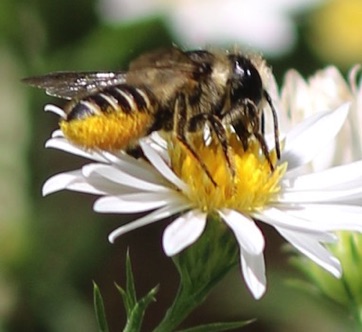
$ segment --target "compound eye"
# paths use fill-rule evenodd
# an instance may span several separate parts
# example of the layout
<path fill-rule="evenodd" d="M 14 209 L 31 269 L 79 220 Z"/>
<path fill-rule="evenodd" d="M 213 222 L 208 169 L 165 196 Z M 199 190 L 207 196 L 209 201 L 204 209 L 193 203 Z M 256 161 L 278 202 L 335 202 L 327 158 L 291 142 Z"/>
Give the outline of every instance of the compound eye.
<path fill-rule="evenodd" d="M 263 86 L 260 74 L 250 60 L 242 56 L 235 56 L 235 55 L 231 57 L 234 67 L 231 82 L 231 98 L 232 102 L 236 103 L 242 100 L 248 99 L 252 101 L 256 104 L 258 104 L 262 98 Z"/>

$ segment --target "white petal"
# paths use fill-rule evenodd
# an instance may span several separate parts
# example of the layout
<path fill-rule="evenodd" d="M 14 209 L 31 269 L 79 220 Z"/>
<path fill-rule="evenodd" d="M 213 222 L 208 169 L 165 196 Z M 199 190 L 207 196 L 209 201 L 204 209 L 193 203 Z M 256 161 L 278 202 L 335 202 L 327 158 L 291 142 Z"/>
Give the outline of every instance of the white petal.
<path fill-rule="evenodd" d="M 311 97 L 315 104 L 314 111 L 321 111 L 329 109 L 333 109 L 341 105 L 345 102 L 351 99 L 350 89 L 347 83 L 337 68 L 333 66 L 330 66 L 316 72 L 313 76 L 309 78 L 310 89 L 310 93 Z"/>
<path fill-rule="evenodd" d="M 142 159 L 136 159 L 129 155 L 128 155 L 122 151 L 116 154 L 107 152 L 102 152 L 102 156 L 110 163 L 117 166 L 119 169 L 128 174 L 145 181 L 157 184 L 164 183 L 162 176 L 158 173 L 156 169 L 146 161 Z"/>
<path fill-rule="evenodd" d="M 77 147 L 64 138 L 56 137 L 58 138 L 52 138 L 48 140 L 47 141 L 45 145 L 46 148 L 54 148 L 82 157 L 92 160 L 100 162 L 107 162 L 100 154 L 94 151 L 87 151 L 78 147 Z"/>
<path fill-rule="evenodd" d="M 320 228 L 326 231 L 334 231 L 341 230 L 362 232 L 362 206 L 343 205 L 321 204 L 311 204 L 309 205 L 301 205 L 297 208 L 288 210 L 288 214 L 308 221 Z"/>
<path fill-rule="evenodd" d="M 170 164 L 170 159 L 166 140 L 161 136 L 159 132 L 153 132 L 148 136 L 144 138 L 142 138 L 142 142 L 143 141 L 155 150 L 162 158 L 168 164 Z"/>
<path fill-rule="evenodd" d="M 97 195 L 102 195 L 109 194 L 112 192 L 111 188 L 107 187 L 105 183 L 104 185 L 103 183 L 98 186 L 97 185 L 93 185 L 91 182 L 87 181 L 83 178 L 81 181 L 79 178 L 79 180 L 72 183 L 69 183 L 65 189 L 72 191 L 80 192 L 85 193 Z"/>
<path fill-rule="evenodd" d="M 59 129 L 57 129 L 53 131 L 51 135 L 52 138 L 63 138 L 63 139 L 65 138 L 63 132 Z"/>
<path fill-rule="evenodd" d="M 176 176 L 170 168 L 156 151 L 152 149 L 149 145 L 144 142 L 141 141 L 140 144 L 146 156 L 150 162 L 166 179 L 172 183 L 182 191 L 185 192 L 189 191 L 188 190 L 187 185 L 180 179 Z"/>
<path fill-rule="evenodd" d="M 167 218 L 187 209 L 191 206 L 187 204 L 182 205 L 177 203 L 175 204 L 171 204 L 165 207 L 152 212 L 143 217 L 140 218 L 125 225 L 118 228 L 111 233 L 108 238 L 111 243 L 114 243 L 115 239 L 120 236 L 128 232 L 144 226 L 162 219 Z"/>
<path fill-rule="evenodd" d="M 99 164 L 90 164 L 83 167 L 83 175 L 86 177 L 90 177 L 94 173 L 108 180 L 118 184 L 141 190 L 142 191 L 168 192 L 170 189 L 162 185 L 157 185 L 132 176 L 118 169 L 111 165 Z"/>
<path fill-rule="evenodd" d="M 75 170 L 77 171 L 72 171 L 58 174 L 48 179 L 43 186 L 42 192 L 44 196 L 60 190 L 68 190 L 98 195 L 113 194 L 121 192 L 126 193 L 130 193 L 130 188 L 126 187 L 123 188 L 119 186 L 115 187 L 114 184 L 104 180 L 100 181 L 99 182 L 97 178 L 93 177 L 90 179 L 85 179 L 83 175 L 81 170 Z"/>
<path fill-rule="evenodd" d="M 301 75 L 295 70 L 291 69 L 285 74 L 284 81 L 281 92 L 281 102 L 283 110 L 288 110 L 288 112 L 279 112 L 280 116 L 280 127 L 288 130 L 295 125 L 301 121 L 301 119 L 307 118 L 305 113 L 310 107 L 310 95 L 307 84 Z"/>
<path fill-rule="evenodd" d="M 92 187 L 99 191 L 104 195 L 111 196 L 131 194 L 138 193 L 140 190 L 111 181 L 98 174 L 95 172 L 87 174 L 87 170 L 84 173 L 83 169 L 89 167 L 86 165 L 82 169 L 83 173 L 83 177 L 87 185 Z M 67 189 L 77 190 L 76 188 L 67 187 Z M 85 173 L 89 176 L 84 176 Z M 72 183 L 72 187 L 75 185 Z M 92 193 L 94 192 L 89 192 Z"/>
<path fill-rule="evenodd" d="M 253 220 L 234 210 L 222 209 L 219 213 L 222 218 L 226 224 L 230 227 L 234 234 L 240 247 L 248 253 L 252 255 L 258 255 L 263 252 L 264 246 L 265 245 L 264 238 L 259 228 L 255 224 Z"/>
<path fill-rule="evenodd" d="M 259 212 L 253 212 L 252 217 L 258 220 L 262 221 L 271 225 L 275 227 L 282 227 L 287 228 L 291 230 L 309 233 L 312 234 L 320 234 L 325 232 L 325 229 L 318 224 L 311 223 L 292 214 L 282 210 L 275 207 L 271 207 L 263 210 Z"/>
<path fill-rule="evenodd" d="M 358 76 L 361 72 L 362 65 L 358 64 L 352 67 L 348 74 L 348 80 L 353 94 L 358 94 L 359 85 L 358 82 Z"/>
<path fill-rule="evenodd" d="M 63 109 L 55 105 L 49 104 L 48 104 L 44 107 L 44 111 L 48 112 L 52 112 L 58 115 L 62 118 L 64 119 L 66 118 L 66 114 Z"/>
<path fill-rule="evenodd" d="M 348 114 L 350 104 L 347 103 L 333 111 L 327 112 L 321 112 L 308 118 L 300 124 L 294 127 L 288 134 L 286 138 L 285 145 L 280 162 L 288 161 L 288 170 L 305 164 L 310 161 L 334 138 L 341 128 Z"/>
<path fill-rule="evenodd" d="M 275 202 L 277 203 L 286 204 L 320 203 L 327 202 L 325 203 L 338 202 L 344 203 L 362 198 L 362 187 L 358 187 L 356 188 L 340 190 L 318 190 L 284 191 L 280 193 Z"/>
<path fill-rule="evenodd" d="M 147 211 L 162 207 L 172 202 L 178 201 L 183 202 L 186 200 L 181 200 L 181 196 L 180 196 L 175 193 L 171 192 L 163 193 L 165 192 L 157 193 L 144 192 L 138 193 L 118 196 L 109 196 L 101 198 L 96 201 L 94 205 L 94 209 L 96 212 L 107 213 L 134 213 Z"/>
<path fill-rule="evenodd" d="M 296 36 L 292 20 L 288 17 L 277 11 L 272 7 L 265 8 L 269 2 L 241 1 L 233 0 L 231 1 L 177 1 L 178 5 L 168 18 L 171 25 L 175 30 L 175 34 L 182 40 L 189 45 L 220 44 L 226 44 L 232 40 L 243 45 L 248 45 L 252 48 L 267 53 L 276 55 L 288 51 L 294 43 Z M 266 24 L 256 26 L 255 17 L 261 22 Z M 257 34 L 253 33 L 257 30 Z"/>
<path fill-rule="evenodd" d="M 302 253 L 326 270 L 338 278 L 341 277 L 342 271 L 341 265 L 338 259 L 335 257 L 313 237 L 297 232 L 290 231 L 282 228 L 276 227 L 277 231 L 292 245 Z"/>
<path fill-rule="evenodd" d="M 165 252 L 167 256 L 172 256 L 177 254 L 187 247 L 192 244 L 200 237 L 204 230 L 206 225 L 206 214 L 201 212 L 197 210 L 192 210 L 182 215 L 170 224 L 165 230 L 163 234 L 163 247 Z"/>
<path fill-rule="evenodd" d="M 81 170 L 74 170 L 76 171 L 72 171 L 58 174 L 54 176 L 53 176 L 46 181 L 43 186 L 42 191 L 43 196 L 45 196 L 55 192 L 58 191 L 66 189 L 68 185 L 69 185 L 75 181 L 80 181 L 78 180 L 82 179 L 82 175 Z"/>
<path fill-rule="evenodd" d="M 257 255 L 253 255 L 249 254 L 245 251 L 240 248 L 240 256 L 242 273 L 246 282 L 247 286 L 253 295 L 255 299 L 260 299 L 265 292 L 266 288 L 265 266 L 263 252 Z"/>
<path fill-rule="evenodd" d="M 327 188 L 332 188 L 339 189 L 351 187 L 351 185 L 358 186 L 362 186 L 362 160 L 357 162 L 351 163 L 336 167 L 330 168 L 326 170 L 322 171 L 299 176 L 295 178 L 289 178 L 282 183 L 286 188 L 290 188 L 298 190 L 312 190 L 314 189 L 319 190 Z"/>

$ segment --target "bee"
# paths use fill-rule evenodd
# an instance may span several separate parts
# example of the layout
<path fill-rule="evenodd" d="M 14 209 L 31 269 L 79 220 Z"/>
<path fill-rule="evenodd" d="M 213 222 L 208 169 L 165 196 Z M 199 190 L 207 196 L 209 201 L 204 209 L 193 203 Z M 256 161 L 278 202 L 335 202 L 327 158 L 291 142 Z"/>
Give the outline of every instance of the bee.
<path fill-rule="evenodd" d="M 269 69 L 262 57 L 248 55 L 238 51 L 226 52 L 213 52 L 204 50 L 183 51 L 175 47 L 167 49 L 159 49 L 142 55 L 131 62 L 127 71 L 101 72 L 57 72 L 42 76 L 23 79 L 26 83 L 44 89 L 50 95 L 69 100 L 64 107 L 66 118 L 60 121 L 60 127 L 66 137 L 73 143 L 86 149 L 119 150 L 130 150 L 137 145 L 137 141 L 155 131 L 160 130 L 171 133 L 191 154 L 199 163 L 212 182 L 216 185 L 203 161 L 199 158 L 191 143 L 190 135 L 202 131 L 208 126 L 220 145 L 230 172 L 234 173 L 228 145 L 227 134 L 228 128 L 232 128 L 246 150 L 252 136 L 260 143 L 261 150 L 273 172 L 274 168 L 264 134 L 264 107 L 269 106 L 273 117 L 275 146 L 277 157 L 280 158 L 280 149 L 277 114 L 270 96 L 266 90 L 264 81 Z"/>

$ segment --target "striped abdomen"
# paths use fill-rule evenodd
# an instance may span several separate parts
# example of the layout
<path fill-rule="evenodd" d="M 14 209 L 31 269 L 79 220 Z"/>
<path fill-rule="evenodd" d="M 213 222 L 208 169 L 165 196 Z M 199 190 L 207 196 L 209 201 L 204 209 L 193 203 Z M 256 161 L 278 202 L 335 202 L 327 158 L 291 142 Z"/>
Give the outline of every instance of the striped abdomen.
<path fill-rule="evenodd" d="M 133 87 L 125 84 L 106 88 L 93 95 L 90 95 L 76 102 L 70 102 L 66 108 L 67 119 L 61 121 L 60 126 L 66 138 L 76 144 L 86 148 L 107 150 L 111 151 L 127 148 L 140 138 L 146 136 L 153 124 L 156 106 L 150 93 L 143 89 Z"/>

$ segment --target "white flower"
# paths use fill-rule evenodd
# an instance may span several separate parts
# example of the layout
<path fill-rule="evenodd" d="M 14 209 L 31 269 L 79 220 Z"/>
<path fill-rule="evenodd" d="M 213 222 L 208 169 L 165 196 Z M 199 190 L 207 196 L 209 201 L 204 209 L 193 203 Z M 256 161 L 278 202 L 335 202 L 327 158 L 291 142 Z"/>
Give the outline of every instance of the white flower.
<path fill-rule="evenodd" d="M 267 1 L 259 0 L 177 0 L 170 1 L 158 0 L 144 1 L 140 0 L 100 0 L 100 13 L 108 21 L 126 21 L 149 16 L 162 16 L 166 19 L 170 27 L 181 42 L 189 47 L 198 47 L 210 44 L 214 44 L 240 43 L 269 55 L 278 55 L 287 52 L 294 46 L 297 32 L 291 15 L 321 3 L 324 0 L 300 0 L 296 1 L 278 0 L 271 0 Z"/>
<path fill-rule="evenodd" d="M 292 129 L 285 138 L 281 161 L 272 173 L 257 143 L 253 142 L 245 152 L 232 135 L 229 139 L 237 175 L 233 178 L 225 165 L 224 156 L 218 144 L 202 145 L 197 150 L 218 185 L 214 186 L 195 160 L 171 139 L 168 151 L 164 141 L 147 138 L 139 142 L 149 162 L 134 159 L 124 153 L 114 154 L 106 152 L 86 152 L 72 145 L 58 131 L 45 145 L 86 157 L 94 161 L 78 170 L 55 175 L 46 182 L 43 188 L 43 195 L 65 189 L 103 196 L 95 202 L 94 208 L 96 212 L 129 213 L 147 212 L 145 216 L 122 226 L 111 233 L 109 237 L 111 242 L 124 233 L 169 217 L 177 215 L 176 219 L 167 226 L 163 235 L 163 249 L 168 256 L 176 255 L 196 241 L 204 231 L 208 213 L 217 213 L 234 234 L 240 250 L 241 270 L 247 285 L 254 297 L 258 299 L 264 294 L 266 287 L 265 265 L 263 253 L 265 241 L 256 221 L 267 223 L 276 229 L 290 244 L 336 277 L 341 277 L 341 263 L 324 247 L 324 243 L 336 241 L 335 230 L 345 230 L 362 231 L 362 207 L 353 203 L 362 197 L 362 161 L 310 174 L 298 175 L 297 168 L 311 161 L 339 131 L 348 114 L 349 105 L 344 105 L 333 111 L 315 114 Z M 52 105 L 46 109 L 62 113 Z M 271 155 L 275 162 L 275 152 Z"/>
<path fill-rule="evenodd" d="M 284 112 L 280 112 L 280 118 L 283 128 L 291 128 L 304 119 L 318 112 L 337 108 L 346 102 L 350 103 L 349 115 L 340 132 L 320 156 L 313 161 L 313 169 L 318 170 L 323 169 L 331 166 L 358 160 L 362 158 L 362 116 L 361 108 L 362 104 L 362 83 L 357 81 L 357 76 L 360 71 L 360 66 L 354 66 L 351 70 L 347 82 L 337 68 L 332 65 L 326 68 L 318 71 L 307 80 L 304 80 L 298 72 L 294 70 L 288 71 L 285 77 L 285 81 L 281 93 L 280 100 L 275 101 Z"/>

